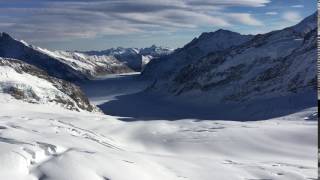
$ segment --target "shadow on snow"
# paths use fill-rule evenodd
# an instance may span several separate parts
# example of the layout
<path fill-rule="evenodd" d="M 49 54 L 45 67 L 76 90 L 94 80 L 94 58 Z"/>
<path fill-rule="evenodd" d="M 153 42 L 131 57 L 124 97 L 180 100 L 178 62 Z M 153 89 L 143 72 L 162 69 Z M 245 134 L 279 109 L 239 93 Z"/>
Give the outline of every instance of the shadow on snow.
<path fill-rule="evenodd" d="M 317 106 L 317 97 L 315 92 L 310 92 L 302 94 L 294 94 L 290 96 L 279 97 L 271 99 L 256 101 L 248 103 L 210 105 L 202 106 L 196 106 L 180 102 L 163 100 L 160 96 L 145 92 L 139 92 L 139 93 L 117 96 L 115 100 L 110 101 L 103 104 L 99 105 L 100 109 L 106 114 L 121 117 L 120 120 L 127 121 L 167 120 L 171 120 L 169 121 L 184 119 L 211 120 L 220 120 L 243 121 L 263 120 L 283 116 L 297 112 L 307 108 Z"/>

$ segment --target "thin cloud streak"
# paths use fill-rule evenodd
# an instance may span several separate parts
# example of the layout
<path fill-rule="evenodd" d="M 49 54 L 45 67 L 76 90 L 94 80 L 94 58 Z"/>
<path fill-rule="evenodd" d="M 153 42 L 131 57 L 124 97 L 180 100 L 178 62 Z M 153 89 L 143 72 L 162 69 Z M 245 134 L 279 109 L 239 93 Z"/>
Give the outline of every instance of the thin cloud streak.
<path fill-rule="evenodd" d="M 227 15 L 232 18 L 234 21 L 239 22 L 245 25 L 256 26 L 262 26 L 264 25 L 263 22 L 259 21 L 259 20 L 254 18 L 251 14 L 245 13 L 231 13 Z"/>
<path fill-rule="evenodd" d="M 264 13 L 267 15 L 278 15 L 278 12 L 272 11 Z"/>
<path fill-rule="evenodd" d="M 295 22 L 293 23 L 298 22 L 301 20 L 302 20 L 302 16 L 300 15 L 301 14 L 295 11 L 287 11 L 289 12 L 285 12 L 282 16 L 283 19 L 289 22 Z"/>
<path fill-rule="evenodd" d="M 297 8 L 304 8 L 304 5 L 294 5 L 290 7 Z"/>

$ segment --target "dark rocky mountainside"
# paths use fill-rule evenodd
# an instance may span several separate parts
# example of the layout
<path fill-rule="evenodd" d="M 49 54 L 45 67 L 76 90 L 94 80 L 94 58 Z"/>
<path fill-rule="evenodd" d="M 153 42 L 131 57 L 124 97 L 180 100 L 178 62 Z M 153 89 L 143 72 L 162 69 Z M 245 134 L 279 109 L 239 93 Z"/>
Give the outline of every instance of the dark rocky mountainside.
<path fill-rule="evenodd" d="M 214 32 L 203 33 L 197 38 L 193 39 L 190 43 L 186 44 L 183 48 L 177 49 L 172 53 L 162 57 L 154 60 L 148 64 L 146 66 L 142 74 L 144 77 L 158 79 L 156 80 L 166 79 L 171 76 L 175 73 L 179 71 L 185 65 L 193 63 L 212 52 L 221 51 L 229 48 L 243 43 L 248 41 L 253 37 L 250 35 L 242 35 L 238 33 L 226 30 L 221 29 Z"/>
<path fill-rule="evenodd" d="M 150 90 L 161 92 L 176 96 L 189 97 L 185 99 L 201 100 L 200 102 L 220 103 L 233 102 L 238 102 L 278 97 L 310 91 L 313 92 L 316 90 L 316 78 L 317 48 L 316 44 L 317 40 L 317 15 L 313 14 L 295 26 L 264 34 L 259 34 L 252 37 L 248 40 L 238 45 L 212 52 L 205 56 L 197 59 L 192 51 L 185 51 L 186 48 L 196 43 L 201 44 L 201 38 L 194 40 L 190 43 L 180 50 L 187 54 L 184 56 L 179 56 L 179 51 L 173 53 L 167 61 L 161 61 L 158 64 L 152 63 L 146 67 L 145 74 L 150 74 L 156 80 Z M 165 72 L 166 68 L 179 63 L 179 68 L 172 72 Z M 220 38 L 212 39 L 211 44 L 216 45 L 215 41 L 220 41 Z M 181 59 L 181 57 L 190 57 L 192 60 Z M 163 75 L 167 76 L 167 80 L 161 80 Z M 227 44 L 227 39 L 223 38 Z M 152 74 L 153 69 L 156 73 Z M 170 65 L 163 63 L 166 62 Z"/>

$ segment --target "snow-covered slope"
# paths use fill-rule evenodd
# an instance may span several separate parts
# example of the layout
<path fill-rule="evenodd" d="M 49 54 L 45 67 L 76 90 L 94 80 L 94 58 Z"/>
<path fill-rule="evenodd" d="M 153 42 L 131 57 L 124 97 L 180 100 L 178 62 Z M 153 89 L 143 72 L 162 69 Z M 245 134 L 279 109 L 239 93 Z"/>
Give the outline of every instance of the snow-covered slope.
<path fill-rule="evenodd" d="M 26 63 L 14 59 L 0 58 L 0 94 L 7 94 L 9 99 L 13 98 L 31 103 L 44 104 L 49 104 L 62 106 L 67 109 L 79 111 L 84 111 L 97 112 L 99 111 L 96 106 L 91 105 L 86 96 L 82 92 L 80 88 L 68 82 L 55 78 L 48 76 L 46 72 Z"/>
<path fill-rule="evenodd" d="M 44 70 L 49 74 L 58 78 L 68 80 L 75 81 L 79 80 L 92 79 L 98 76 L 108 74 L 123 73 L 132 72 L 134 71 L 124 63 L 119 61 L 113 56 L 89 56 L 85 54 L 77 52 L 57 51 L 52 51 L 36 46 L 30 45 L 24 41 L 19 41 L 14 39 L 7 34 L 3 32 L 0 37 L 0 57 L 15 58 L 26 62 Z"/>
<path fill-rule="evenodd" d="M 272 32 L 262 35 L 257 35 L 250 41 L 231 50 L 215 53 L 207 56 L 199 61 L 184 67 L 180 72 L 173 76 L 173 81 L 169 83 L 169 89 L 176 94 L 198 93 L 196 91 L 205 96 L 212 96 L 212 100 L 216 102 L 227 101 L 240 101 L 281 96 L 312 90 L 316 90 L 316 78 L 317 48 L 316 43 L 317 39 L 316 20 L 315 14 L 293 27 L 284 29 L 284 30 Z"/>
<path fill-rule="evenodd" d="M 196 61 L 210 53 L 227 49 L 233 46 L 235 46 L 246 42 L 252 38 L 252 35 L 242 35 L 238 33 L 226 30 L 221 29 L 214 32 L 202 33 L 199 37 L 194 39 L 189 43 L 182 48 L 176 50 L 172 53 L 157 59 L 146 65 L 146 66 L 142 73 L 144 77 L 156 79 L 160 80 L 162 79 L 166 79 L 186 65 Z"/>
<path fill-rule="evenodd" d="M 127 117 L 115 117 L 95 113 L 70 111 L 64 108 L 47 103 L 43 104 L 29 103 L 13 98 L 6 93 L 0 92 L 0 179 L 29 180 L 130 180 L 134 179 L 145 180 L 179 180 L 183 179 L 198 180 L 212 180 L 212 178 L 222 180 L 247 180 L 251 179 L 296 180 L 317 179 L 317 132 L 318 128 L 317 113 L 317 107 L 309 108 L 287 115 L 261 121 L 227 121 L 219 119 L 212 119 L 204 120 L 197 118 L 180 118 L 174 122 L 169 119 L 161 118 L 150 121 L 136 121 L 130 122 L 118 121 Z M 118 94 L 130 94 L 144 88 L 146 84 L 142 82 L 138 83 L 129 78 L 118 76 L 120 82 L 116 82 L 116 78 L 86 82 L 92 98 L 108 101 L 112 99 L 121 100 Z M 14 64 L 12 60 L 3 60 L 5 67 L 14 69 L 14 72 L 0 69 L 0 72 L 9 72 L 3 75 L 0 73 L 0 77 L 10 84 L 26 84 L 20 82 L 27 82 L 37 92 L 45 92 L 58 91 L 43 76 L 28 65 L 20 65 L 20 61 Z M 133 104 L 131 113 L 140 109 L 146 111 L 154 107 L 153 112 L 161 112 L 161 108 L 169 108 L 176 111 L 178 107 L 173 104 L 158 104 L 158 106 L 140 106 L 140 98 L 126 101 Z M 157 99 L 145 97 L 148 103 L 156 103 Z M 128 110 L 126 106 L 118 106 L 119 110 Z M 165 115 L 171 115 L 169 110 Z M 60 90 L 65 93 L 69 90 Z M 228 111 L 233 109 L 222 109 Z"/>
<path fill-rule="evenodd" d="M 153 59 L 158 59 L 164 56 L 171 54 L 174 50 L 174 49 L 160 47 L 153 45 L 152 46 L 145 48 L 141 48 L 139 51 L 139 53 L 142 57 L 142 67 L 141 71 L 143 71 L 146 65 Z"/>
<path fill-rule="evenodd" d="M 164 55 L 171 53 L 171 49 L 154 46 L 147 48 L 114 48 L 102 51 L 90 51 L 86 52 L 70 51 L 54 51 L 31 45 L 22 40 L 20 41 L 13 38 L 6 33 L 0 33 L 0 57 L 11 58 L 18 59 L 33 65 L 45 71 L 52 76 L 70 81 L 75 81 L 93 79 L 99 76 L 102 76 L 108 74 L 116 74 L 133 72 L 135 71 L 140 72 L 143 67 L 153 58 L 158 58 Z"/>
<path fill-rule="evenodd" d="M 139 50 L 139 54 L 143 55 L 144 56 L 148 56 L 159 57 L 170 54 L 171 52 L 172 54 L 173 49 L 161 47 L 161 46 L 152 45 L 152 46 L 144 48 L 140 48 Z"/>
<path fill-rule="evenodd" d="M 317 49 L 316 45 L 317 37 L 317 15 L 313 14 L 295 26 L 261 35 L 256 35 L 249 41 L 237 46 L 210 54 L 190 64 L 185 64 L 183 68 L 175 73 L 170 75 L 168 80 L 164 81 L 158 80 L 151 89 L 157 91 L 164 91 L 182 98 L 196 100 L 203 103 L 207 102 L 214 103 L 238 102 L 286 96 L 292 94 L 307 92 L 315 92 L 316 88 L 316 77 Z"/>
<path fill-rule="evenodd" d="M 19 59 L 27 63 L 35 66 L 46 71 L 50 75 L 62 79 L 74 81 L 75 80 L 83 80 L 88 78 L 85 75 L 77 71 L 68 65 L 62 62 L 53 56 L 48 52 L 44 53 L 46 50 L 28 45 L 26 42 L 13 39 L 12 37 L 5 33 L 0 33 L 0 57 Z"/>
<path fill-rule="evenodd" d="M 120 61 L 124 63 L 129 67 L 135 71 L 140 71 L 142 66 L 142 62 L 141 57 L 139 54 L 139 50 L 134 48 L 125 48 L 119 47 L 117 48 L 113 48 L 101 51 L 94 51 L 82 52 L 84 53 L 93 56 L 91 55 L 100 56 L 110 56 L 114 57 Z"/>
<path fill-rule="evenodd" d="M 110 74 L 117 74 L 133 72 L 134 71 L 130 68 L 124 63 L 119 61 L 113 56 L 108 56 L 104 55 L 98 56 L 94 55 L 90 56 L 86 54 L 78 52 L 68 51 L 53 51 L 51 56 L 54 56 L 60 60 L 61 61 L 67 64 L 78 71 L 82 72 L 84 74 L 90 79 L 98 77 L 103 75 Z"/>
<path fill-rule="evenodd" d="M 124 63 L 129 67 L 136 71 L 140 72 L 144 67 L 147 63 L 149 63 L 151 59 L 155 59 L 169 54 L 173 51 L 172 49 L 160 47 L 153 45 L 151 47 L 143 48 L 122 48 L 124 47 L 113 48 L 101 51 L 92 51 L 82 52 L 89 55 L 104 56 L 112 56 Z"/>
<path fill-rule="evenodd" d="M 216 179 L 223 180 L 262 179 L 285 180 L 304 180 L 317 178 L 317 121 L 306 119 L 316 111 L 315 107 L 291 115 L 265 121 L 246 122 L 224 121 L 198 121 L 194 119 L 185 119 L 177 121 L 166 121 L 162 120 L 152 121 L 123 122 L 114 117 L 82 112 L 74 112 L 46 105 L 30 104 L 19 101 L 4 102 L 0 93 L 0 103 L 5 105 L 1 106 L 0 117 L 0 179 L 31 180 L 131 180 L 135 179 L 144 180 L 179 180 L 183 179 L 198 180 L 209 180 Z"/>

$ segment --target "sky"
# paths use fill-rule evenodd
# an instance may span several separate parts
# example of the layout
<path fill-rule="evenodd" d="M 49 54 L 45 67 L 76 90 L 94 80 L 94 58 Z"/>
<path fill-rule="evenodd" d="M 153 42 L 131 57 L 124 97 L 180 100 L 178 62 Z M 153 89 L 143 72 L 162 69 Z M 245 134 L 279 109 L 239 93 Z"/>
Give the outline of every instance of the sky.
<path fill-rule="evenodd" d="M 0 0 L 0 31 L 8 33 L 16 39 L 22 39 L 31 44 L 54 50 L 101 50 L 113 47 L 145 47 L 155 45 L 173 48 L 181 47 L 203 32 L 211 32 L 220 29 L 226 29 L 245 34 L 256 34 L 284 28 L 295 24 L 317 10 L 317 0 Z"/>

